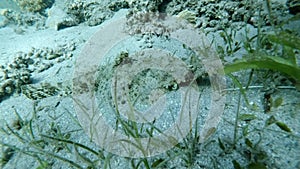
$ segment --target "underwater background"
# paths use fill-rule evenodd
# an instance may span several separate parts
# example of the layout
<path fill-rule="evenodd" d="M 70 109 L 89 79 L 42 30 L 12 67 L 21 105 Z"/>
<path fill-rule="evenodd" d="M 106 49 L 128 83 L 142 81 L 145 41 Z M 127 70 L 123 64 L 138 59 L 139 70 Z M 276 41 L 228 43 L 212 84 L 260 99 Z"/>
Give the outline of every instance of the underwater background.
<path fill-rule="evenodd" d="M 300 168 L 300 23 L 300 0 L 292 0 L 126 0 L 0 0 L 0 165 L 2 169 L 20 168 L 24 169 L 73 168 L 198 168 L 250 168 Z"/>

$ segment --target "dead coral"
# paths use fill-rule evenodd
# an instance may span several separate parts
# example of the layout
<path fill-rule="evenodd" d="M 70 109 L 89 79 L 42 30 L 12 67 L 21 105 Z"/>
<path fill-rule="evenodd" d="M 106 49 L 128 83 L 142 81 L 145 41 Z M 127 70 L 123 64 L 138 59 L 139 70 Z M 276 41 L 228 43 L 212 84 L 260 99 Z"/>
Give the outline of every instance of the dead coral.
<path fill-rule="evenodd" d="M 158 11 L 159 7 L 164 1 L 162 0 L 154 0 L 150 1 L 138 0 L 126 0 L 128 3 L 130 8 L 135 12 L 139 11 L 156 12 Z"/>

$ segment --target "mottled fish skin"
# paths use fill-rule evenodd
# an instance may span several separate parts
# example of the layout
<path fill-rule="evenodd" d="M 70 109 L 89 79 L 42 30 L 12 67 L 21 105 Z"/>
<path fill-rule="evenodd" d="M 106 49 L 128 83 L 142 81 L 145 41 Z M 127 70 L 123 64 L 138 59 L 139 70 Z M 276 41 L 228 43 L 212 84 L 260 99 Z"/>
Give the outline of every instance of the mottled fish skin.
<path fill-rule="evenodd" d="M 66 95 L 68 92 L 70 95 L 71 91 L 69 86 L 66 86 L 62 87 L 61 85 L 62 83 L 51 84 L 49 83 L 38 83 L 40 84 L 35 84 L 23 85 L 21 88 L 22 94 L 23 94 L 28 98 L 32 100 L 37 100 L 42 99 L 53 96 L 60 95 Z M 67 82 L 66 84 L 68 84 Z"/>

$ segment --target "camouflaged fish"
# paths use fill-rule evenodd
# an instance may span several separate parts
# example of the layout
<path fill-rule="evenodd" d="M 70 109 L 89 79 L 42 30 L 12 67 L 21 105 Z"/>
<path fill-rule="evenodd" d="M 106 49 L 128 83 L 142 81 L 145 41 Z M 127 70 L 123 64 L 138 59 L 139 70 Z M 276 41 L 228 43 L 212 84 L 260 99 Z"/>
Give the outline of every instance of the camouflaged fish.
<path fill-rule="evenodd" d="M 62 95 L 67 95 L 71 93 L 71 91 L 70 87 L 66 86 L 62 86 L 62 83 L 59 83 L 53 84 L 45 82 L 46 83 L 33 84 L 23 85 L 21 88 L 22 94 L 23 94 L 28 98 L 33 100 L 37 100 L 53 96 L 59 95 L 64 96 Z"/>
<path fill-rule="evenodd" d="M 47 83 L 47 82 L 35 84 L 30 84 L 21 86 L 21 90 L 24 95 L 28 98 L 34 100 L 43 99 L 49 97 L 58 95 L 61 96 L 67 96 L 73 93 L 80 93 L 85 92 L 96 91 L 101 88 L 99 83 L 106 83 L 109 79 L 113 77 L 113 72 L 116 67 L 128 64 L 133 64 L 131 63 L 137 60 L 128 57 L 128 52 L 123 50 L 115 60 L 114 65 L 104 66 L 100 66 L 96 72 L 92 71 L 84 73 L 84 75 L 78 76 L 69 81 L 62 82 L 58 83 Z M 141 76 L 136 76 L 135 79 L 132 79 L 136 86 L 142 85 L 139 87 L 135 88 L 137 91 L 146 89 L 147 84 L 139 84 L 139 82 L 142 82 L 146 77 L 151 75 L 159 79 L 156 87 L 162 89 L 166 92 L 176 90 L 181 86 L 190 84 L 191 80 L 189 76 L 185 77 L 186 84 L 182 83 L 178 83 L 173 77 L 167 77 L 170 75 L 163 73 L 159 73 L 161 71 L 148 70 L 143 72 L 147 74 L 138 74 Z M 185 61 L 189 68 L 192 72 L 197 77 L 197 84 L 200 79 L 205 79 L 208 75 L 203 73 L 204 71 L 202 67 L 198 67 L 201 65 L 199 58 L 192 56 L 190 58 L 185 60 Z M 99 72 L 95 80 L 95 73 Z M 72 83 L 78 84 L 72 87 Z"/>

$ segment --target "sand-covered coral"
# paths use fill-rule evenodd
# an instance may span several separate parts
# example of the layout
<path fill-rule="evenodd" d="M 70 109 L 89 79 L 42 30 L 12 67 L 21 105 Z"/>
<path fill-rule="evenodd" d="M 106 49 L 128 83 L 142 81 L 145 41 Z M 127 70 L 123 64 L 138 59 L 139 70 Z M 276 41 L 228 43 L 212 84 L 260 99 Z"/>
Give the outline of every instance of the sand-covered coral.
<path fill-rule="evenodd" d="M 49 8 L 53 5 L 54 1 L 55 0 L 14 0 L 18 6 L 17 10 L 16 8 L 6 8 L 0 9 L 0 13 L 4 18 L 0 23 L 0 27 L 8 26 L 9 25 L 18 26 L 16 29 L 17 29 L 16 33 L 21 33 L 23 32 L 21 27 L 19 26 L 24 26 L 25 27 L 30 26 L 34 26 L 38 29 L 44 29 L 45 25 L 45 21 L 47 17 L 45 14 L 45 8 Z"/>
<path fill-rule="evenodd" d="M 117 0 L 119 1 L 114 1 L 109 4 L 108 7 L 109 9 L 115 12 L 121 9 L 128 8 L 129 8 L 129 3 L 127 1 L 121 0 Z"/>
<path fill-rule="evenodd" d="M 78 24 L 83 23 L 87 23 L 87 25 L 92 26 L 98 25 L 105 21 L 105 20 L 110 18 L 113 16 L 113 12 L 105 6 L 109 4 L 105 4 L 101 2 L 93 1 L 89 2 L 77 0 L 74 1 L 69 3 L 66 8 L 67 14 L 74 18 L 77 23 Z"/>
<path fill-rule="evenodd" d="M 32 12 L 41 12 L 47 8 L 51 7 L 54 2 L 54 0 L 15 0 L 21 9 Z"/>
<path fill-rule="evenodd" d="M 0 99 L 5 96 L 10 95 L 14 92 L 16 91 L 20 91 L 20 89 L 21 85 L 30 83 L 31 79 L 30 80 L 31 74 L 31 73 L 29 69 L 29 65 L 33 64 L 32 60 L 28 57 L 27 58 L 24 54 L 18 53 L 14 59 L 7 67 L 3 66 L 0 67 L 0 80 L 1 78 L 0 87 Z"/>
<path fill-rule="evenodd" d="M 39 49 L 33 48 L 27 53 L 23 52 L 19 52 L 15 54 L 14 59 L 6 66 L 0 64 L 0 101 L 6 96 L 8 96 L 14 93 L 20 93 L 23 86 L 31 83 L 32 79 L 31 78 L 33 74 L 38 73 L 45 71 L 50 68 L 56 64 L 61 62 L 72 57 L 72 51 L 75 50 L 75 43 L 69 43 L 67 44 L 58 46 L 58 48 L 54 49 L 46 47 Z M 46 90 L 46 95 L 50 95 L 51 91 Z M 34 89 L 33 87 L 29 89 Z M 24 87 L 27 89 L 29 88 Z"/>
<path fill-rule="evenodd" d="M 244 24 L 250 24 L 254 26 L 258 25 L 259 20 L 265 21 L 261 24 L 267 25 L 271 24 L 267 10 L 262 9 L 266 9 L 266 5 L 264 1 L 242 1 L 230 0 L 226 1 L 214 0 L 205 0 L 201 1 L 193 0 L 187 0 L 183 1 L 179 0 L 177 1 L 170 1 L 165 7 L 166 13 L 173 15 L 180 15 L 185 14 L 181 12 L 188 10 L 193 13 L 193 17 L 196 27 L 207 28 L 211 28 L 215 30 L 222 29 L 229 27 L 241 28 Z M 277 12 L 281 13 L 281 16 L 277 18 L 273 18 L 274 22 L 278 22 L 282 21 L 287 14 L 288 9 L 283 3 L 273 2 L 271 3 L 272 13 Z"/>
<path fill-rule="evenodd" d="M 270 6 L 273 13 L 281 13 L 280 17 L 272 18 L 274 20 L 272 22 L 269 15 L 268 10 L 264 10 L 267 8 L 265 1 L 242 1 L 230 0 L 226 1 L 216 0 L 174 0 L 176 1 L 162 0 L 147 1 L 137 0 L 126 0 L 129 7 L 130 12 L 135 15 L 141 12 L 152 12 L 165 13 L 169 15 L 174 15 L 186 20 L 195 25 L 195 27 L 202 28 L 208 28 L 212 30 L 218 30 L 226 28 L 231 27 L 238 29 L 242 27 L 246 24 L 250 24 L 256 27 L 258 26 L 259 20 L 263 20 L 263 26 L 267 26 L 271 25 L 271 22 L 278 23 L 286 20 L 289 11 L 290 9 L 290 13 L 294 13 L 299 5 L 299 0 L 289 0 L 287 6 L 283 3 L 276 1 L 272 1 Z M 121 5 L 120 8 L 124 8 Z"/>
<path fill-rule="evenodd" d="M 11 9 L 1 9 L 0 11 L 0 15 L 4 16 L 5 19 L 0 23 L 0 27 L 3 27 L 9 25 L 15 25 L 19 27 L 19 30 L 21 27 L 19 26 L 36 26 L 37 29 L 39 29 L 43 27 L 44 25 L 45 16 L 39 15 L 41 14 L 27 13 L 15 11 Z"/>
<path fill-rule="evenodd" d="M 160 22 L 159 19 L 159 15 L 158 13 L 146 12 L 135 12 L 127 15 L 126 31 L 130 34 L 140 34 L 145 35 L 143 34 L 162 35 L 168 35 L 168 28 L 163 24 L 162 19 Z"/>
<path fill-rule="evenodd" d="M 163 2 L 163 0 L 154 0 L 150 1 L 138 0 L 126 0 L 128 3 L 130 8 L 134 10 L 135 11 L 141 11 L 154 12 L 158 11 L 160 4 L 164 3 Z"/>

